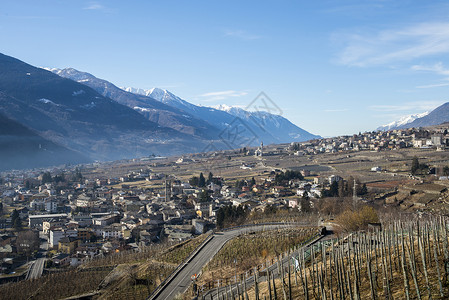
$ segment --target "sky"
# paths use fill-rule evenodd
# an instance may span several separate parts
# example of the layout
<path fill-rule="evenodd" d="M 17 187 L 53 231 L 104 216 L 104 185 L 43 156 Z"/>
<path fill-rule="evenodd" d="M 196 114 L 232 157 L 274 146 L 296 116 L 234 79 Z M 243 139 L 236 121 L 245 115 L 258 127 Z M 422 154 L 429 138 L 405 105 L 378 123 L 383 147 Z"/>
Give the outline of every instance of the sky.
<path fill-rule="evenodd" d="M 245 107 L 262 91 L 280 108 L 279 113 L 303 129 L 322 136 L 334 136 L 374 130 L 379 126 L 396 120 L 402 116 L 431 110 L 448 101 L 449 79 L 449 3 L 445 1 L 362 0 L 350 1 L 231 1 L 149 1 L 0 0 L 0 52 L 17 58 L 35 66 L 58 68 L 72 67 L 109 81 L 120 87 L 163 88 L 192 103 L 207 106 L 222 104 Z"/>

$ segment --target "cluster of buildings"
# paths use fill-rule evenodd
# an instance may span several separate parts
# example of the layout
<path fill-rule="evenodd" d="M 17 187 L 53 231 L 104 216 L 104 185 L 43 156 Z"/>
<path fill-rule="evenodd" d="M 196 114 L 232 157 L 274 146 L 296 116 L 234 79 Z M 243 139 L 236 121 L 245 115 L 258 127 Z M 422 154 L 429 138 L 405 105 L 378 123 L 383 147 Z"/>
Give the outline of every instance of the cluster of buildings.
<path fill-rule="evenodd" d="M 42 171 L 13 171 L 0 177 L 0 229 L 6 241 L 17 229 L 11 217 L 13 209 L 17 211 L 24 229 L 38 232 L 54 263 L 61 265 L 67 264 L 76 265 L 100 255 L 131 249 L 138 249 L 146 245 L 163 241 L 184 241 L 215 227 L 217 210 L 228 205 L 245 205 L 252 211 L 264 211 L 266 207 L 288 207 L 301 210 L 304 201 L 309 201 L 310 207 L 314 207 L 311 199 L 321 197 L 323 189 L 344 178 L 334 175 L 327 177 L 314 175 L 305 169 L 300 172 L 307 179 L 276 180 L 276 174 L 282 170 L 269 171 L 262 177 L 231 184 L 222 178 L 215 177 L 204 186 L 199 187 L 165 174 L 156 173 L 149 169 L 132 172 L 125 175 L 97 178 L 91 174 L 88 179 L 70 177 L 74 169 L 55 169 L 42 175 Z M 449 135 L 446 129 L 412 129 L 361 133 L 356 135 L 322 139 L 290 145 L 288 150 L 282 147 L 268 150 L 262 145 L 246 155 L 263 156 L 275 155 L 287 151 L 295 155 L 316 154 L 330 152 L 372 150 L 376 151 L 412 147 L 431 147 L 442 149 L 449 145 Z M 4 247 L 8 242 L 0 242 L 0 257 L 4 259 L 14 257 L 14 247 Z M 190 159 L 184 157 L 172 162 L 174 166 L 184 163 L 191 163 Z M 252 165 L 248 164 L 241 167 L 251 169 Z"/>
<path fill-rule="evenodd" d="M 376 151 L 389 150 L 412 147 L 421 148 L 434 148 L 442 150 L 449 146 L 449 135 L 447 129 L 443 128 L 438 128 L 432 129 L 412 128 L 410 129 L 402 129 L 387 131 L 378 131 L 361 133 L 348 136 L 341 136 L 337 137 L 320 139 L 296 144 L 294 142 L 290 147 L 290 152 L 299 156 L 307 154 L 332 153 L 347 151 L 361 151 L 365 150 Z"/>
<path fill-rule="evenodd" d="M 0 195 L 3 211 L 0 218 L 0 227 L 5 233 L 14 231 L 10 213 L 15 209 L 21 218 L 23 229 L 39 232 L 42 240 L 56 265 L 76 265 L 100 255 L 132 249 L 138 250 L 142 246 L 163 241 L 183 241 L 202 233 L 215 226 L 217 210 L 226 205 L 244 205 L 255 211 L 263 211 L 267 205 L 300 209 L 300 197 L 321 197 L 322 179 L 313 182 L 296 179 L 283 182 L 275 182 L 275 173 L 267 174 L 263 181 L 259 178 L 257 183 L 252 180 L 243 181 L 240 186 L 226 184 L 224 179 L 216 177 L 204 187 L 198 187 L 171 177 L 142 170 L 116 179 L 84 179 L 80 182 L 53 182 L 41 183 L 42 177 L 28 178 L 24 176 L 5 178 L 0 187 Z M 143 180 L 152 182 L 152 189 L 132 182 Z M 2 256 L 7 257 L 12 255 L 12 248 Z M 306 171 L 302 171 L 304 176 L 311 175 Z"/>

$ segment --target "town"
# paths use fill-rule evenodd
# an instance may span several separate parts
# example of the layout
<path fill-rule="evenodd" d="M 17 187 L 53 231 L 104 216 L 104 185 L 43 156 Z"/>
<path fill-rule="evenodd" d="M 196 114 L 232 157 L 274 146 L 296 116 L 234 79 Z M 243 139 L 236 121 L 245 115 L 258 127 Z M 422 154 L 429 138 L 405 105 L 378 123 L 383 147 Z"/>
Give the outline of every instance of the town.
<path fill-rule="evenodd" d="M 379 207 L 428 212 L 446 203 L 449 169 L 447 160 L 437 155 L 445 152 L 449 143 L 448 126 L 442 125 L 428 128 L 370 132 L 283 145 L 271 145 L 188 155 L 177 157 L 162 157 L 154 156 L 138 159 L 73 166 L 6 172 L 1 175 L 0 253 L 2 258 L 0 282 L 6 282 L 40 275 L 57 269 L 75 267 L 98 258 L 126 251 L 140 251 L 148 245 L 187 241 L 212 229 L 228 227 L 242 224 L 250 219 L 254 222 L 270 221 L 270 214 L 282 211 L 304 215 L 318 211 L 327 219 L 341 212 L 336 204 L 343 199 L 368 203 Z M 403 161 L 380 157 L 378 153 L 386 153 L 389 157 L 397 152 Z M 31 272 L 38 264 L 30 262 L 41 261 L 39 270 Z M 352 163 L 357 165 L 347 169 L 341 167 Z M 376 159 L 366 159 L 367 155 L 375 155 Z M 363 160 L 356 153 L 363 154 Z M 399 167 L 391 170 L 396 163 Z"/>

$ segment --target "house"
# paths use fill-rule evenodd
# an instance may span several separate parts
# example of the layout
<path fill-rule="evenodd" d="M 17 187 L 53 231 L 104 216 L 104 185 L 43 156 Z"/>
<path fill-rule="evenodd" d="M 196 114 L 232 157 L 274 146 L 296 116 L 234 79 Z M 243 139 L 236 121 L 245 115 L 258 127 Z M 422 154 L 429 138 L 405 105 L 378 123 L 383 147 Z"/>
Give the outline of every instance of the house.
<path fill-rule="evenodd" d="M 278 193 L 284 190 L 285 188 L 282 186 L 275 186 L 271 188 L 271 192 L 274 193 Z"/>
<path fill-rule="evenodd" d="M 292 198 L 294 199 L 289 199 L 288 202 L 288 207 L 293 208 L 299 208 L 300 204 L 300 199 L 298 198 Z"/>
<path fill-rule="evenodd" d="M 301 175 L 304 177 L 310 176 L 311 172 L 310 174 L 310 170 L 304 170 L 304 169 L 300 171 Z"/>
<path fill-rule="evenodd" d="M 122 225 L 118 224 L 113 224 L 108 226 L 97 228 L 96 230 L 96 234 L 101 236 L 104 239 L 112 238 L 114 239 L 118 239 L 123 238 L 123 236 Z"/>
<path fill-rule="evenodd" d="M 232 201 L 233 206 L 237 206 L 241 205 L 243 206 L 254 207 L 260 204 L 256 201 L 251 199 L 244 199 L 246 198 L 239 199 L 234 198 Z"/>
<path fill-rule="evenodd" d="M 65 237 L 72 237 L 76 238 L 78 235 L 78 234 L 77 230 L 69 230 L 58 228 L 54 228 L 56 229 L 50 229 L 49 234 L 49 246 L 52 247 L 58 246 L 60 240 Z"/>
<path fill-rule="evenodd" d="M 321 190 L 316 188 L 312 188 L 310 191 L 310 194 L 312 197 L 319 198 L 322 196 L 322 192 Z"/>
<path fill-rule="evenodd" d="M 180 158 L 176 161 L 177 164 L 186 163 L 192 162 L 193 160 L 189 158 L 182 157 Z"/>
<path fill-rule="evenodd" d="M 55 256 L 52 259 L 55 264 L 56 265 L 60 265 L 60 266 L 64 265 L 68 265 L 70 262 L 71 261 L 70 256 L 69 254 L 62 253 Z"/>
<path fill-rule="evenodd" d="M 79 244 L 79 240 L 77 238 L 73 237 L 64 237 L 59 240 L 58 247 L 59 252 L 67 254 L 71 254 L 75 253 L 75 249 L 77 248 Z"/>
<path fill-rule="evenodd" d="M 303 197 L 306 192 L 307 194 L 307 191 L 305 189 L 301 188 L 302 189 L 297 189 L 297 193 L 296 191 L 297 196 Z"/>
<path fill-rule="evenodd" d="M 83 241 L 87 241 L 91 240 L 94 235 L 95 235 L 91 229 L 92 228 L 78 228 L 77 231 L 77 237 L 78 239 Z"/>
<path fill-rule="evenodd" d="M 42 227 L 44 221 L 54 220 L 55 221 L 60 220 L 67 219 L 68 215 L 66 214 L 46 214 L 44 215 L 29 215 L 29 227 L 31 228 L 38 227 Z"/>
<path fill-rule="evenodd" d="M 207 222 L 203 220 L 197 219 L 193 219 L 192 222 L 193 228 L 194 226 L 195 234 L 200 234 L 204 233 L 207 227 Z"/>
<path fill-rule="evenodd" d="M 335 183 L 333 182 L 338 182 L 343 179 L 343 178 L 337 175 L 332 175 L 328 177 L 329 184 Z"/>

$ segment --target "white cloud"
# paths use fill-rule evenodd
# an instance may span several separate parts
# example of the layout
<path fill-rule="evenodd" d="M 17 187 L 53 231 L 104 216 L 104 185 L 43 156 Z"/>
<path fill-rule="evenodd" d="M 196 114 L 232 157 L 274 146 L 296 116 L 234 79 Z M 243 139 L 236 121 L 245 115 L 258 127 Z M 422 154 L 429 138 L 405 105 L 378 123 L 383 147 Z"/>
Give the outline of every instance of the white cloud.
<path fill-rule="evenodd" d="M 105 10 L 106 8 L 106 7 L 102 5 L 97 2 L 91 2 L 91 3 L 82 9 L 87 10 Z"/>
<path fill-rule="evenodd" d="M 442 75 L 449 76 L 449 69 L 445 69 L 442 62 L 439 62 L 433 65 L 413 65 L 411 68 L 412 70 L 417 71 L 424 71 L 433 72 Z"/>
<path fill-rule="evenodd" d="M 208 102 L 218 101 L 233 97 L 240 97 L 244 96 L 248 94 L 248 92 L 244 91 L 226 90 L 228 91 L 223 91 L 211 92 L 205 93 L 198 96 L 199 97 Z"/>
<path fill-rule="evenodd" d="M 422 23 L 398 29 L 385 30 L 372 33 L 366 32 L 355 34 L 340 34 L 334 35 L 335 40 L 341 41 L 345 45 L 337 57 L 337 62 L 345 65 L 362 67 L 386 64 L 398 61 L 408 61 L 414 59 L 432 55 L 449 53 L 449 23 L 445 22 L 429 22 L 427 23 Z"/>
<path fill-rule="evenodd" d="M 417 86 L 415 87 L 421 89 L 434 88 L 448 86 L 449 86 L 449 81 L 448 83 L 443 83 L 435 84 L 423 85 Z"/>
<path fill-rule="evenodd" d="M 443 78 L 446 82 L 430 84 L 424 85 L 416 86 L 416 88 L 424 89 L 429 88 L 435 88 L 440 87 L 449 86 L 449 82 L 447 82 L 449 79 L 449 70 L 444 68 L 443 63 L 439 62 L 433 65 L 414 65 L 410 68 L 414 71 L 419 71 L 436 73 L 436 74 L 444 76 L 446 78 Z"/>
<path fill-rule="evenodd" d="M 397 105 L 375 105 L 369 106 L 369 109 L 373 111 L 388 112 L 401 112 L 399 111 L 408 112 L 419 112 L 430 111 L 434 109 L 444 103 L 443 101 L 435 101 L 432 100 L 428 101 L 420 101 L 405 103 Z"/>
<path fill-rule="evenodd" d="M 225 36 L 238 38 L 244 40 L 256 40 L 262 38 L 262 37 L 258 35 L 252 34 L 244 30 L 225 30 L 224 33 Z"/>

